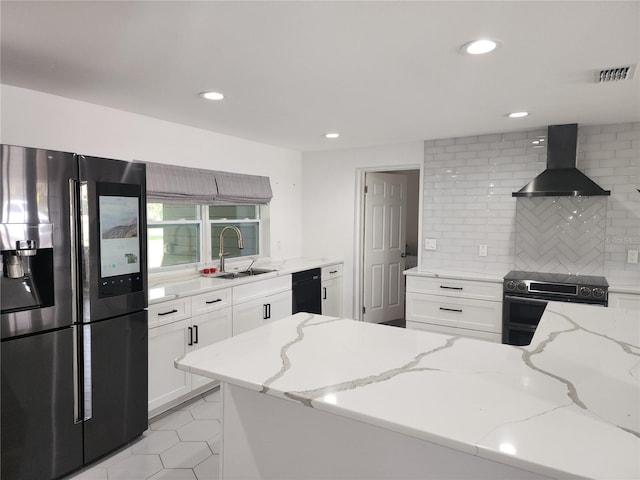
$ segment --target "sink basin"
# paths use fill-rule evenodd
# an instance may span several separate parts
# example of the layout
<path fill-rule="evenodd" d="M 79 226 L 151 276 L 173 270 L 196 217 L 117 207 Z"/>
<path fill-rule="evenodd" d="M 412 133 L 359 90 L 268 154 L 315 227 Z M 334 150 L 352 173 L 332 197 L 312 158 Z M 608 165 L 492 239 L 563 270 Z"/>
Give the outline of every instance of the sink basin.
<path fill-rule="evenodd" d="M 246 277 L 259 275 L 269 273 L 276 270 L 264 269 L 251 269 L 251 270 L 236 272 L 232 272 L 217 276 L 216 278 L 227 279 L 234 279 Z"/>

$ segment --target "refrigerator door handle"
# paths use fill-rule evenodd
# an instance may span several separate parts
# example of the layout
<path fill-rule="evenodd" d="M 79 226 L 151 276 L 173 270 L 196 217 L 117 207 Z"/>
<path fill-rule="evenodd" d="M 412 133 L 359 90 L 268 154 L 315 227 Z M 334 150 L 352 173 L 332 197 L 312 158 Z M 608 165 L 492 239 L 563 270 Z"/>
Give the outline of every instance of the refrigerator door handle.
<path fill-rule="evenodd" d="M 84 411 L 83 420 L 86 421 L 92 419 L 92 366 L 91 343 L 91 324 L 85 324 L 83 327 L 83 356 L 84 364 L 83 387 Z"/>
<path fill-rule="evenodd" d="M 78 294 L 78 244 L 77 240 L 78 216 L 78 181 L 74 179 L 69 179 L 69 208 L 70 230 L 70 248 L 71 302 L 72 346 L 72 359 L 73 363 L 72 367 L 73 383 L 73 412 L 75 424 L 81 423 L 84 419 L 84 415 L 81 406 L 81 379 L 79 355 L 80 355 L 80 333 L 77 326 L 78 320 L 79 299 Z"/>
<path fill-rule="evenodd" d="M 78 322 L 78 310 L 79 306 L 78 287 L 78 244 L 77 240 L 78 216 L 78 181 L 73 179 L 69 179 L 69 207 L 70 229 L 70 259 L 71 263 L 70 267 L 71 277 L 71 295 L 72 299 L 71 312 L 72 316 L 71 320 L 73 326 Z"/>
<path fill-rule="evenodd" d="M 79 348 L 78 344 L 79 342 L 78 327 L 75 325 L 72 326 L 72 358 L 73 366 L 72 364 L 73 386 L 73 406 L 74 424 L 82 423 L 83 419 L 80 406 L 81 401 L 80 396 L 80 387 L 79 360 Z"/>

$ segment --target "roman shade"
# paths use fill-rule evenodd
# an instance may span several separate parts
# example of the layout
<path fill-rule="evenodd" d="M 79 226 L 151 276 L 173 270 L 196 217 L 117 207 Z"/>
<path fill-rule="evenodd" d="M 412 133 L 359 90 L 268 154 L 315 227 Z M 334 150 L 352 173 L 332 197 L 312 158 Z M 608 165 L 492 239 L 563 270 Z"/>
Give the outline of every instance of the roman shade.
<path fill-rule="evenodd" d="M 268 204 L 272 197 L 272 192 L 269 177 L 234 173 L 149 162 L 146 162 L 147 199 L 152 202 L 182 203 L 211 205 L 240 204 Z"/>
<path fill-rule="evenodd" d="M 268 204 L 272 197 L 272 192 L 269 177 L 217 171 L 215 173 L 218 194 L 213 204 Z"/>
<path fill-rule="evenodd" d="M 150 162 L 146 162 L 147 200 L 154 202 L 187 203 L 192 204 L 211 204 L 217 195 L 217 190 L 214 171 L 185 167 Z"/>

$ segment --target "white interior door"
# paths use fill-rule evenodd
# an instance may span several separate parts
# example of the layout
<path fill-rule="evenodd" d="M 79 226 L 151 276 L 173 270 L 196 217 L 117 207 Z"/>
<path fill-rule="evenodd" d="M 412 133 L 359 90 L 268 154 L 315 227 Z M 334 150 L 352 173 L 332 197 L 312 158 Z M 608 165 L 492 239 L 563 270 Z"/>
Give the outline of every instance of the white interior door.
<path fill-rule="evenodd" d="M 404 318 L 404 276 L 405 262 L 407 183 L 406 176 L 399 174 L 365 173 L 365 210 L 363 270 L 363 293 L 364 321 L 375 323 Z"/>

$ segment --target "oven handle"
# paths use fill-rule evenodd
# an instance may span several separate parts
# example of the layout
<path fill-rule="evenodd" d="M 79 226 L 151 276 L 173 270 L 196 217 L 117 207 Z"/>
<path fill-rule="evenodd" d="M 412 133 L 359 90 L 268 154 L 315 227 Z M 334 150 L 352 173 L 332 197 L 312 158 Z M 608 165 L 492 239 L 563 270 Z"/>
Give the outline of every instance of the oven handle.
<path fill-rule="evenodd" d="M 505 301 L 525 303 L 527 304 L 542 305 L 546 305 L 549 301 L 550 300 L 545 300 L 533 298 L 521 297 L 513 296 L 509 295 L 505 295 L 504 298 Z"/>

